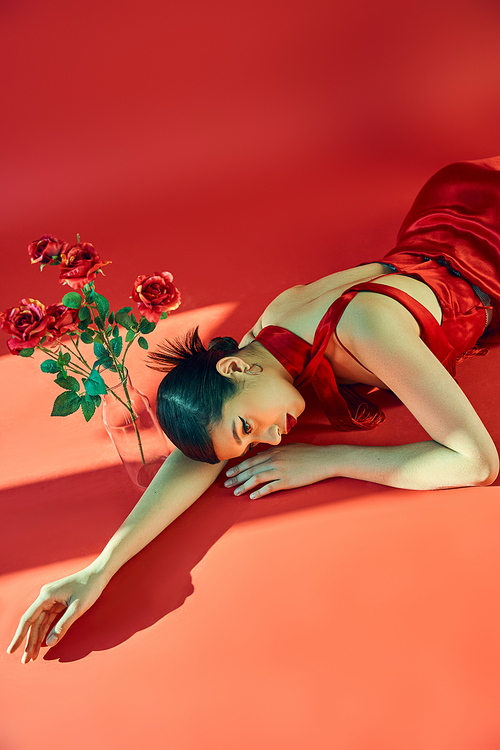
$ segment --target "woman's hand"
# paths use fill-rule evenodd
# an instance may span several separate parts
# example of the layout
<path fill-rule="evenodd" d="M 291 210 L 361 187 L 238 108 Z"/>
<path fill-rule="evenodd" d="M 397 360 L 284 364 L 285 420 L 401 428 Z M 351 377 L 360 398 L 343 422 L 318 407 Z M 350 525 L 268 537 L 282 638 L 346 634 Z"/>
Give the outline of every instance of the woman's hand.
<path fill-rule="evenodd" d="M 307 485 L 317 482 L 332 476 L 325 453 L 325 447 L 305 444 L 289 444 L 284 446 L 278 446 L 255 455 L 247 459 L 227 472 L 228 479 L 225 483 L 225 487 L 238 487 L 233 494 L 240 495 L 252 489 L 251 499 L 256 499 L 275 491 Z M 260 484 L 264 485 L 258 489 L 253 489 Z"/>
<path fill-rule="evenodd" d="M 94 604 L 104 589 L 106 582 L 101 574 L 95 572 L 92 568 L 88 567 L 74 574 L 43 586 L 39 596 L 22 617 L 12 642 L 6 652 L 13 653 L 21 644 L 27 634 L 25 650 L 21 662 L 25 664 L 36 659 L 47 635 L 55 620 L 63 613 L 47 638 L 46 645 L 52 646 L 59 642 L 73 623 L 87 610 Z"/>

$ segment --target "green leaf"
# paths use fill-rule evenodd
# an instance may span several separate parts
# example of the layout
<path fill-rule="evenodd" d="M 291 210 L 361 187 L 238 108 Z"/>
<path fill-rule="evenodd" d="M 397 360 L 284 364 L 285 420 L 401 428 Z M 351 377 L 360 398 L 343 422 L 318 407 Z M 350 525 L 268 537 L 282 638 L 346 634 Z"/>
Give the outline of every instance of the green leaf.
<path fill-rule="evenodd" d="M 81 397 L 76 393 L 72 391 L 66 391 L 58 396 L 55 400 L 51 414 L 51 416 L 67 416 L 77 411 L 80 406 Z"/>
<path fill-rule="evenodd" d="M 169 313 L 165 311 L 161 313 L 160 320 L 167 319 L 169 315 Z"/>
<path fill-rule="evenodd" d="M 51 359 L 49 359 L 42 362 L 40 366 L 42 372 L 49 373 L 55 373 L 60 371 L 60 367 L 58 366 L 57 362 Z"/>
<path fill-rule="evenodd" d="M 91 315 L 90 310 L 85 306 L 81 306 L 79 310 L 78 316 L 80 321 L 89 321 L 89 323 L 91 319 Z"/>
<path fill-rule="evenodd" d="M 132 311 L 133 308 L 131 307 L 124 307 L 119 309 L 116 314 L 121 313 L 125 313 L 127 314 Z"/>
<path fill-rule="evenodd" d="M 113 333 L 112 334 L 114 338 L 116 338 L 120 336 L 120 331 L 118 326 L 116 324 L 113 329 Z"/>
<path fill-rule="evenodd" d="M 40 342 L 40 345 L 43 345 L 45 342 L 47 338 L 47 336 L 43 336 Z"/>
<path fill-rule="evenodd" d="M 113 363 L 113 359 L 108 355 L 103 355 L 103 356 L 97 359 L 94 363 L 93 367 L 96 368 L 101 367 L 104 369 L 109 369 L 112 367 Z"/>
<path fill-rule="evenodd" d="M 144 334 L 147 335 L 155 330 L 156 326 L 154 322 L 149 322 L 146 318 L 142 317 L 140 321 L 139 327 L 139 331 Z"/>
<path fill-rule="evenodd" d="M 95 293 L 95 302 L 99 311 L 99 315 L 104 322 L 109 314 L 109 303 L 107 299 L 102 295 Z"/>
<path fill-rule="evenodd" d="M 19 356 L 24 357 L 28 357 L 32 356 L 34 352 L 34 348 L 25 348 L 19 351 Z"/>
<path fill-rule="evenodd" d="M 128 330 L 125 338 L 126 342 L 129 342 L 133 340 L 136 334 L 135 333 L 133 330 Z"/>
<path fill-rule="evenodd" d="M 83 397 L 82 396 L 80 404 L 82 411 L 86 421 L 87 422 L 92 418 L 95 412 L 96 406 L 94 402 L 92 397 L 87 395 Z"/>
<path fill-rule="evenodd" d="M 130 313 L 130 317 L 135 328 L 136 331 L 138 328 L 138 322 L 136 318 L 133 313 Z"/>
<path fill-rule="evenodd" d="M 138 343 L 140 347 L 146 350 L 148 349 L 148 341 L 143 337 L 141 335 L 138 339 Z"/>
<path fill-rule="evenodd" d="M 85 331 L 88 327 L 91 321 L 80 321 L 78 324 L 78 329 L 82 331 Z"/>
<path fill-rule="evenodd" d="M 118 311 L 115 315 L 115 322 L 128 330 L 132 330 L 134 327 L 132 322 L 127 312 L 123 311 Z"/>
<path fill-rule="evenodd" d="M 101 343 L 95 341 L 93 346 L 94 354 L 97 357 L 101 357 L 104 355 L 109 355 L 108 348 Z"/>
<path fill-rule="evenodd" d="M 121 337 L 117 338 L 113 338 L 111 341 L 111 346 L 116 357 L 118 357 L 121 353 L 123 345 L 123 341 Z"/>
<path fill-rule="evenodd" d="M 77 379 L 71 376 L 65 376 L 61 374 L 56 378 L 54 382 L 61 387 L 67 390 L 70 390 L 76 392 L 80 391 L 80 385 Z"/>
<path fill-rule="evenodd" d="M 112 312 L 111 311 L 108 317 L 108 321 L 112 326 L 114 323 L 114 313 Z"/>
<path fill-rule="evenodd" d="M 100 405 L 101 401 L 101 396 L 99 395 L 92 395 L 90 396 L 97 408 Z"/>
<path fill-rule="evenodd" d="M 97 331 L 94 335 L 94 343 L 96 343 L 103 344 L 104 340 L 102 334 L 98 332 Z"/>
<path fill-rule="evenodd" d="M 92 332 L 88 330 L 85 330 L 81 335 L 81 339 L 83 343 L 88 344 L 92 343 L 94 339 Z"/>
<path fill-rule="evenodd" d="M 82 304 L 82 298 L 79 293 L 73 292 L 69 292 L 63 296 L 62 300 L 62 304 L 71 309 L 79 309 Z"/>
<path fill-rule="evenodd" d="M 93 369 L 90 374 L 88 378 L 84 380 L 84 384 L 85 390 L 87 395 L 92 396 L 100 394 L 104 395 L 106 392 L 106 386 L 102 377 L 97 370 Z"/>
<path fill-rule="evenodd" d="M 71 358 L 71 354 L 69 352 L 62 354 L 65 364 L 67 364 L 70 362 Z"/>

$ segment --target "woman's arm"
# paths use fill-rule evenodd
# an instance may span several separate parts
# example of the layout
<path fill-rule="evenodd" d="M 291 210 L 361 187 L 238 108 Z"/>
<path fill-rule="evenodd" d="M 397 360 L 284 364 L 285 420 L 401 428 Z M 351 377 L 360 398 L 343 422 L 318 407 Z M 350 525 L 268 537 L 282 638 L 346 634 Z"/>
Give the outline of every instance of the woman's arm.
<path fill-rule="evenodd" d="M 193 461 L 176 449 L 165 462 L 134 508 L 97 558 L 85 569 L 68 577 L 42 587 L 40 595 L 22 617 L 13 640 L 8 650 L 10 654 L 17 649 L 28 634 L 23 663 L 37 657 L 41 646 L 56 617 L 64 612 L 49 636 L 48 640 L 55 636 L 48 645 L 53 645 L 60 640 L 74 621 L 79 617 L 96 601 L 111 578 L 121 566 L 142 549 L 189 507 L 206 491 L 224 467 L 226 461 L 213 465 Z"/>
<path fill-rule="evenodd" d="M 411 314 L 394 300 L 377 294 L 363 293 L 362 298 L 353 300 L 346 311 L 346 320 L 342 319 L 338 334 L 343 343 L 362 364 L 379 378 L 407 407 L 430 436 L 431 441 L 379 449 L 384 452 L 377 456 L 373 454 L 385 483 L 393 486 L 423 489 L 489 484 L 496 478 L 499 469 L 498 454 L 492 439 L 469 401 L 457 383 L 418 336 Z"/>
<path fill-rule="evenodd" d="M 422 490 L 491 484 L 498 474 L 499 466 L 495 445 L 474 409 L 459 386 L 419 337 L 412 316 L 396 301 L 378 294 L 364 293 L 354 298 L 346 310 L 338 326 L 337 333 L 342 343 L 354 357 L 400 398 L 428 433 L 431 440 L 396 446 L 374 446 L 340 445 L 322 446 L 296 445 L 280 446 L 247 459 L 232 470 L 231 486 L 237 486 L 240 492 L 252 491 L 252 497 L 259 497 L 273 491 L 309 484 L 330 477 L 342 476 L 370 481 L 394 487 Z"/>
<path fill-rule="evenodd" d="M 187 509 L 210 487 L 224 467 L 226 463 L 208 464 L 192 460 L 179 451 L 175 449 L 160 469 L 139 501 L 121 526 L 92 565 L 94 569 L 101 572 L 107 583 L 117 570 L 127 561 L 136 554 Z"/>

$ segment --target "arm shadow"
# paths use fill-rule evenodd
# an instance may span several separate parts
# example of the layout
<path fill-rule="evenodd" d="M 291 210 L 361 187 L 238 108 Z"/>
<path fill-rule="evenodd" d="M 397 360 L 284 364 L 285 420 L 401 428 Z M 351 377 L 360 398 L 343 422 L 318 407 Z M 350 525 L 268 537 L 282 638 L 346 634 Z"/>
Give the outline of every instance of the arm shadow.
<path fill-rule="evenodd" d="M 252 502 L 247 496 L 237 498 L 223 486 L 225 475 L 221 475 L 210 489 L 188 510 L 117 572 L 95 605 L 76 622 L 62 641 L 45 654 L 45 660 L 75 661 L 84 658 L 92 652 L 110 649 L 124 642 L 137 632 L 148 628 L 181 606 L 194 591 L 191 573 L 214 544 L 234 525 L 262 518 L 333 503 L 347 502 L 351 499 L 387 491 L 386 487 L 367 482 L 342 478 L 331 479 L 309 486 L 276 493 Z M 15 488 L 0 493 L 5 542 L 0 551 L 0 569 L 5 572 L 29 568 L 67 559 L 97 555 L 138 499 L 139 493 L 130 483 L 120 465 L 111 468 Z M 370 396 L 386 411 L 387 419 L 375 432 L 339 433 L 331 429 L 313 392 L 307 392 L 307 409 L 294 431 L 283 442 L 376 444 L 381 445 L 428 439 L 421 427 L 391 393 L 378 391 Z M 500 434 L 493 434 L 498 445 Z"/>

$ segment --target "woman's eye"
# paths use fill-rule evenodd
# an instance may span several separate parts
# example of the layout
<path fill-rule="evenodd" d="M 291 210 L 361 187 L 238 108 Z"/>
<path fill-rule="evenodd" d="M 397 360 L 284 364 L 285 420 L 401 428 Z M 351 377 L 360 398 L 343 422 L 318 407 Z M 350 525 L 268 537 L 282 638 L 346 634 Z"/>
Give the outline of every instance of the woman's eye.
<path fill-rule="evenodd" d="M 240 417 L 242 424 L 243 433 L 247 435 L 251 433 L 251 428 L 249 424 L 242 418 Z"/>

